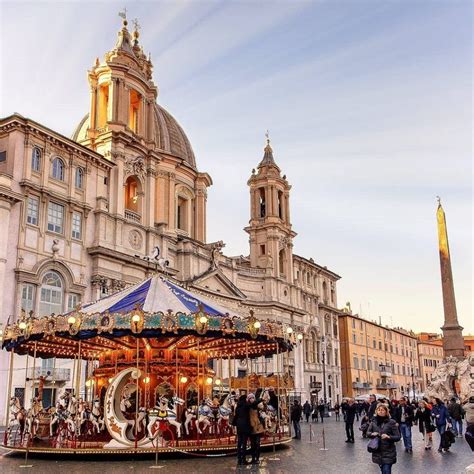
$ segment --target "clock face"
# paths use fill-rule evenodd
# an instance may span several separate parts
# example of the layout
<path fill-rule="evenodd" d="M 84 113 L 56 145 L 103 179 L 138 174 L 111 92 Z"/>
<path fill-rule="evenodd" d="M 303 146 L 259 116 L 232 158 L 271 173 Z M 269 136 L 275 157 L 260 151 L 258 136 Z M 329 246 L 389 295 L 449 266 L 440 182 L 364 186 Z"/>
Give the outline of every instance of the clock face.
<path fill-rule="evenodd" d="M 140 250 L 142 246 L 143 240 L 142 236 L 139 231 L 135 230 L 133 230 L 129 232 L 129 242 L 132 248 L 136 250 Z"/>

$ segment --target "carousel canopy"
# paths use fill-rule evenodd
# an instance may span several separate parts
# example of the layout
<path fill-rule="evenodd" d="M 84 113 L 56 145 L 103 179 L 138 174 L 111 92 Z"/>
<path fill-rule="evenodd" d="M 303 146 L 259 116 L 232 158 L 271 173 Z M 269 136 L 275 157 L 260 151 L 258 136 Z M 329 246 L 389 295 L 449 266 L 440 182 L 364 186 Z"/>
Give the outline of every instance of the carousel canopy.
<path fill-rule="evenodd" d="M 130 312 L 138 308 L 145 312 L 149 312 L 170 311 L 174 313 L 183 313 L 203 311 L 208 315 L 225 317 L 229 315 L 232 311 L 224 309 L 214 302 L 211 302 L 206 298 L 184 289 L 160 276 L 155 275 L 144 281 L 129 287 L 113 295 L 102 299 L 97 302 L 83 305 L 79 310 L 81 313 L 92 314 L 103 313 L 107 311 L 111 313 L 117 312 L 119 313 Z"/>
<path fill-rule="evenodd" d="M 6 326 L 3 336 L 3 348 L 22 354 L 38 355 L 44 357 L 72 357 L 79 348 L 86 357 L 97 358 L 105 351 L 133 348 L 138 338 L 148 347 L 157 348 L 179 347 L 190 350 L 197 349 L 207 351 L 209 357 L 227 356 L 234 357 L 267 355 L 277 352 L 277 345 L 281 351 L 290 350 L 298 338 L 299 329 L 284 325 L 279 321 L 257 320 L 250 309 L 248 317 L 237 313 L 232 309 L 225 309 L 223 300 L 183 288 L 179 284 L 159 275 L 155 275 L 112 295 L 92 303 L 85 304 L 70 312 L 60 315 L 52 315 L 39 318 L 23 314 L 20 320 Z"/>

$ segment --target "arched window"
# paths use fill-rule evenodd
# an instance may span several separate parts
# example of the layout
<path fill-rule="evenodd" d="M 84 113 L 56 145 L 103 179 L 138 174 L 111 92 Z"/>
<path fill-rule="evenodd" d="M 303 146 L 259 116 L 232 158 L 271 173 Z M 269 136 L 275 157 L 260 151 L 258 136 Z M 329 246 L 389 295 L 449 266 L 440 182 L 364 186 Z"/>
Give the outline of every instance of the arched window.
<path fill-rule="evenodd" d="M 132 211 L 138 212 L 138 183 L 137 179 L 132 176 L 127 178 L 125 186 L 125 208 Z"/>
<path fill-rule="evenodd" d="M 325 281 L 324 280 L 322 285 L 323 295 L 323 299 L 325 304 L 329 303 L 328 302 L 328 292 L 327 285 Z"/>
<path fill-rule="evenodd" d="M 64 181 L 64 170 L 65 166 L 63 161 L 58 157 L 57 157 L 53 159 L 52 168 L 52 177 L 58 180 Z"/>
<path fill-rule="evenodd" d="M 64 290 L 63 282 L 59 274 L 53 271 L 49 271 L 43 276 L 40 292 L 39 316 L 44 316 L 52 314 L 59 314 L 63 312 Z"/>
<path fill-rule="evenodd" d="M 283 249 L 282 248 L 279 252 L 279 274 L 280 276 L 284 276 L 285 274 L 285 250 Z"/>
<path fill-rule="evenodd" d="M 34 171 L 38 172 L 40 171 L 41 161 L 41 151 L 38 147 L 34 147 L 32 153 L 31 169 Z"/>
<path fill-rule="evenodd" d="M 82 168 L 78 167 L 77 169 L 76 167 L 75 178 L 75 187 L 82 190 L 83 186 L 84 172 Z"/>
<path fill-rule="evenodd" d="M 266 215 L 266 208 L 265 193 L 265 189 L 263 188 L 259 188 L 259 216 L 260 218 L 264 218 Z"/>

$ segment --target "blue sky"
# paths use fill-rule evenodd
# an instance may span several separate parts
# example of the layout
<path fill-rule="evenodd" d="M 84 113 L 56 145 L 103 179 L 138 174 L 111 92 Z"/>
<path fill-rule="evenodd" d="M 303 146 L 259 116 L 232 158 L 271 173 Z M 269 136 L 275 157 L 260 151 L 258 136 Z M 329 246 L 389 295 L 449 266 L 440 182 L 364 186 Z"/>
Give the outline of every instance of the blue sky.
<path fill-rule="evenodd" d="M 338 289 L 340 307 L 347 301 L 364 316 L 413 329 L 438 331 L 443 319 L 436 231 L 436 195 L 441 195 L 447 215 L 459 319 L 467 331 L 474 332 L 472 304 L 472 3 L 467 1 L 352 1 L 338 2 L 258 1 L 227 2 L 173 1 L 126 2 L 129 19 L 138 18 L 141 25 L 141 42 L 153 58 L 155 82 L 160 90 L 158 101 L 178 119 L 192 143 L 200 170 L 209 172 L 215 181 L 208 198 L 208 241 L 224 239 L 228 255 L 248 254 L 248 239 L 242 229 L 248 222 L 249 197 L 246 180 L 263 155 L 264 131 L 269 128 L 276 160 L 292 185 L 291 210 L 293 227 L 297 234 L 294 251 L 331 269 L 342 276 Z M 125 2 L 1 2 L 1 116 L 17 111 L 69 136 L 89 107 L 87 68 L 113 46 L 121 23 L 117 14 Z"/>

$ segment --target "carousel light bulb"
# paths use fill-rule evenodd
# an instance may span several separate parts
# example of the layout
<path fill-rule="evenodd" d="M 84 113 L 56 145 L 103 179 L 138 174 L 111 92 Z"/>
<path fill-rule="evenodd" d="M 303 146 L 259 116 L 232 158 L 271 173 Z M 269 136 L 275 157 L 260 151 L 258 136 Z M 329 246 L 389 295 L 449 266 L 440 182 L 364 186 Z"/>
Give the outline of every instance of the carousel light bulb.
<path fill-rule="evenodd" d="M 111 376 L 108 380 L 109 384 L 112 383 L 113 378 Z"/>
<path fill-rule="evenodd" d="M 27 326 L 25 322 L 23 321 L 22 320 L 19 324 L 19 328 L 22 330 L 26 329 Z"/>
<path fill-rule="evenodd" d="M 90 379 L 86 381 L 85 384 L 86 387 L 90 387 L 92 385 L 92 381 Z"/>
<path fill-rule="evenodd" d="M 290 326 L 286 328 L 288 329 L 286 330 L 288 334 L 292 334 L 293 332 L 293 328 Z"/>
<path fill-rule="evenodd" d="M 297 338 L 300 342 L 303 338 L 303 334 L 299 333 L 297 336 Z"/>
<path fill-rule="evenodd" d="M 207 377 L 206 382 L 208 385 L 212 384 L 213 380 L 213 378 L 211 377 Z"/>
<path fill-rule="evenodd" d="M 68 317 L 68 321 L 67 319 L 68 324 L 72 325 L 75 324 L 76 320 L 76 318 L 75 317 L 71 315 L 71 316 Z"/>
<path fill-rule="evenodd" d="M 259 321 L 255 321 L 253 325 L 255 329 L 260 329 L 261 325 L 261 322 Z"/>
<path fill-rule="evenodd" d="M 143 380 L 145 384 L 148 384 L 150 382 L 150 378 L 149 376 L 145 376 Z"/>
<path fill-rule="evenodd" d="M 202 324 L 206 324 L 208 320 L 208 318 L 204 315 L 199 318 L 199 322 Z"/>
<path fill-rule="evenodd" d="M 214 383 L 216 383 L 214 384 L 218 386 L 221 385 L 221 380 L 218 378 L 217 378 Z"/>
<path fill-rule="evenodd" d="M 136 323 L 138 323 L 140 320 L 140 315 L 136 314 L 135 313 L 132 317 L 132 321 Z"/>
<path fill-rule="evenodd" d="M 186 376 L 182 376 L 180 379 L 180 382 L 184 384 L 185 383 L 189 380 L 188 379 Z"/>

